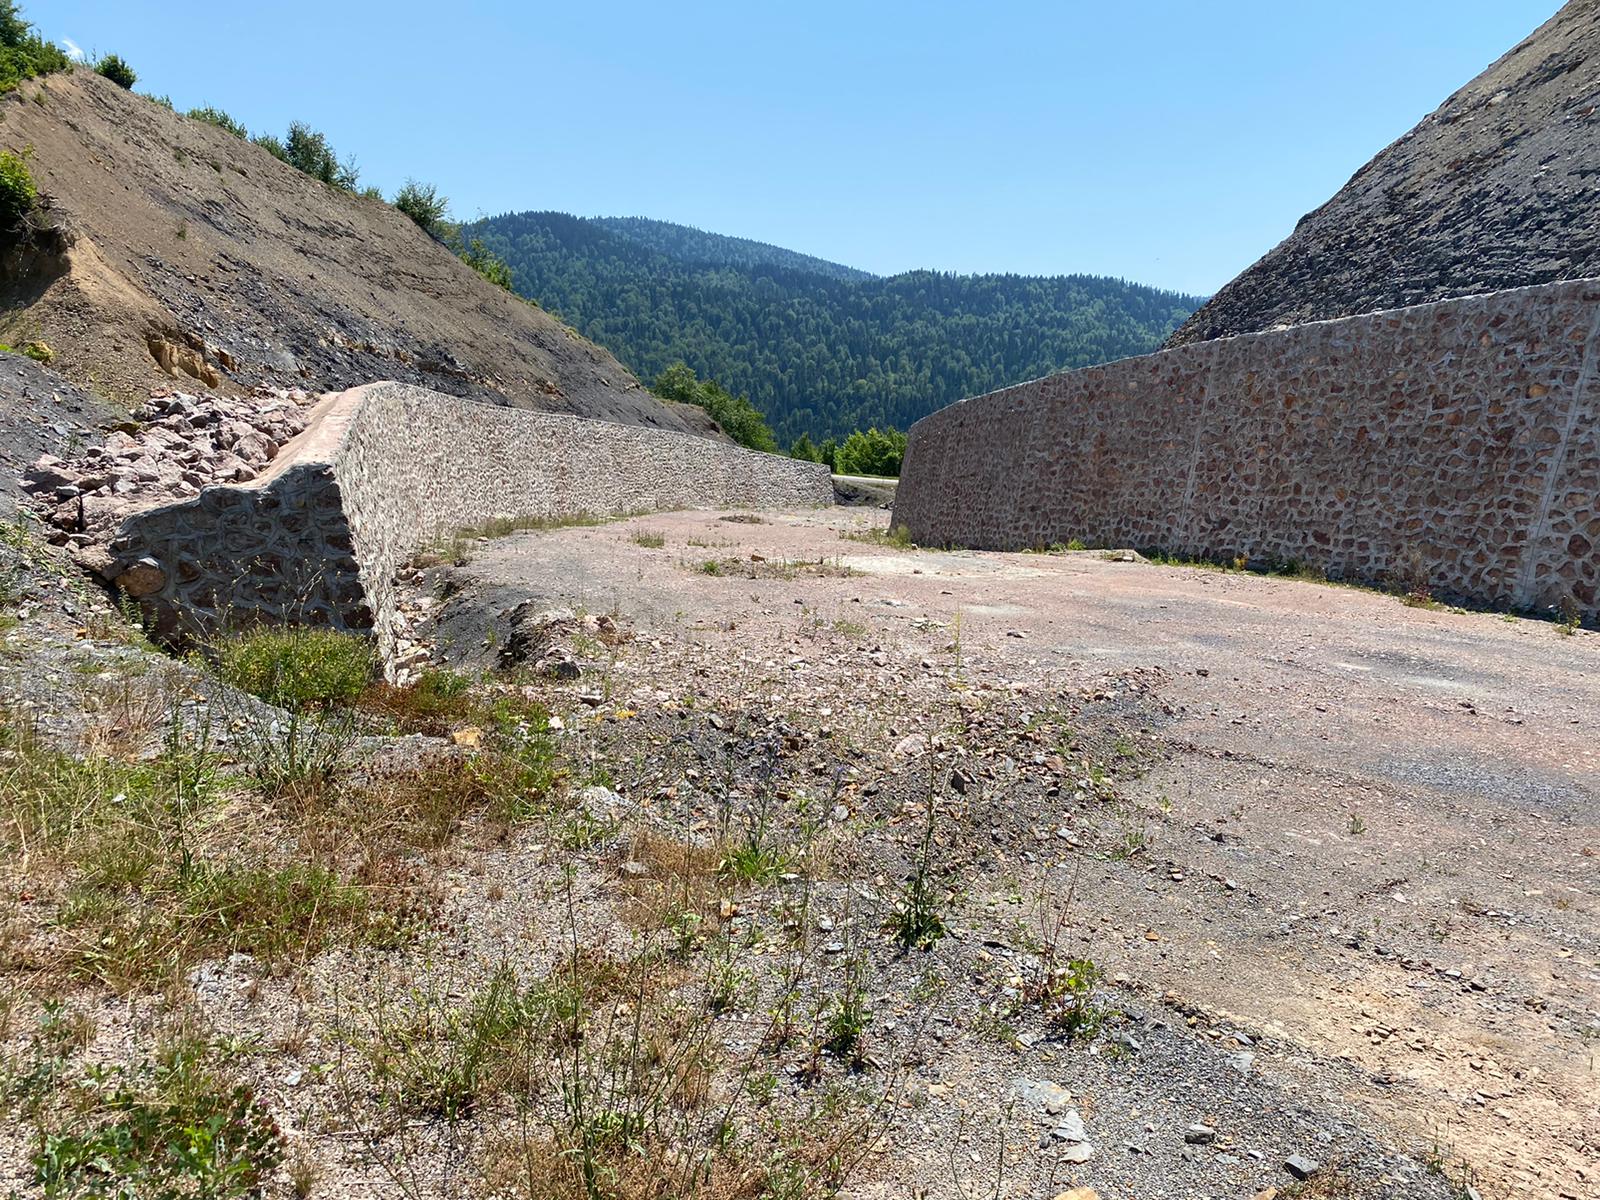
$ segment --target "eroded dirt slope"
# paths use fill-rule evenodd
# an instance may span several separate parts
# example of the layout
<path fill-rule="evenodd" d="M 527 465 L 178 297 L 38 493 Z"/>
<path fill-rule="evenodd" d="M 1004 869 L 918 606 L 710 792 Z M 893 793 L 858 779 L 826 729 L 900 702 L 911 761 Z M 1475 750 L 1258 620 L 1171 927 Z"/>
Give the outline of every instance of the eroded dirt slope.
<path fill-rule="evenodd" d="M 1508 288 L 1600 275 L 1600 225 L 1595 219 L 1600 152 L 1600 2 L 1571 0 L 1556 15 L 1362 168 L 1332 199 L 1302 219 L 1292 234 L 1220 291 L 1168 340 L 1169 346 Z"/>
<path fill-rule="evenodd" d="M 55 367 L 71 380 L 122 400 L 140 399 L 175 376 L 226 390 L 263 384 L 330 391 L 378 379 L 398 379 L 471 398 L 695 432 L 711 428 L 699 410 L 657 401 L 615 359 L 542 311 L 485 282 L 388 204 L 330 189 L 221 129 L 183 117 L 83 70 L 32 82 L 0 103 L 0 146 L 32 150 L 30 164 L 50 214 L 66 231 L 64 251 L 10 257 L 1 280 L 7 312 L 0 335 L 13 344 L 40 338 L 56 352 Z"/>

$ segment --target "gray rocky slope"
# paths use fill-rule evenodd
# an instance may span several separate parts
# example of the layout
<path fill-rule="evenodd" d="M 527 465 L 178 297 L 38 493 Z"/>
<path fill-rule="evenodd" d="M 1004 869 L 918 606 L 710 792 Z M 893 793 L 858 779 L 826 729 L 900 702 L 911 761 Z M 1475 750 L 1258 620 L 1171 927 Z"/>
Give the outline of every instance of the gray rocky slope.
<path fill-rule="evenodd" d="M 1557 14 L 1367 164 L 1328 202 L 1303 218 L 1290 236 L 1221 290 L 1169 339 L 1168 346 L 1513 287 L 1600 274 L 1600 0 L 1571 0 Z"/>

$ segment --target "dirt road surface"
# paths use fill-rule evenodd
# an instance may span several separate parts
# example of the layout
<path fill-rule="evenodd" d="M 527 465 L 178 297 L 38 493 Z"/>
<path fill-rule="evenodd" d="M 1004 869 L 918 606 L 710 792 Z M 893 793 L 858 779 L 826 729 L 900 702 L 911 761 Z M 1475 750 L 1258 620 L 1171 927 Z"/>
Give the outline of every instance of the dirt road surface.
<path fill-rule="evenodd" d="M 1600 1197 L 1600 635 L 1491 614 L 1412 608 L 1374 591 L 1197 568 L 1109 560 L 1095 552 L 1049 555 L 919 551 L 881 537 L 884 513 L 838 509 L 738 521 L 708 513 L 669 514 L 483 542 L 468 563 L 429 576 L 429 588 L 450 581 L 427 634 L 445 661 L 487 661 L 509 634 L 508 615 L 520 602 L 617 613 L 638 631 L 626 655 L 604 667 L 608 686 L 644 701 L 683 687 L 713 698 L 735 692 L 787 703 L 797 716 L 862 729 L 861 743 L 888 761 L 903 738 L 938 728 L 949 692 L 1018 721 L 1068 696 L 1091 749 L 1123 764 L 1127 806 L 1067 829 L 992 784 L 1026 834 L 1018 849 L 976 855 L 963 881 L 968 945 L 984 936 L 985 900 L 1029 874 L 1042 879 L 1067 846 L 1089 952 L 1111 979 L 1230 1050 L 1255 1046 L 1254 1067 L 1285 1095 L 1377 1130 L 1464 1196 Z M 1151 1195 L 1243 1195 L 1272 1174 L 1247 1159 L 1232 1185 L 1149 1185 Z M 1112 1149 L 1084 1167 L 1084 1179 L 1119 1197 L 1139 1182 Z M 1013 761 L 976 738 L 971 759 L 981 788 Z M 969 1069 L 1027 1074 L 1026 1050 L 1023 1063 Z M 1417 1180 L 1392 1195 L 1431 1195 Z"/>

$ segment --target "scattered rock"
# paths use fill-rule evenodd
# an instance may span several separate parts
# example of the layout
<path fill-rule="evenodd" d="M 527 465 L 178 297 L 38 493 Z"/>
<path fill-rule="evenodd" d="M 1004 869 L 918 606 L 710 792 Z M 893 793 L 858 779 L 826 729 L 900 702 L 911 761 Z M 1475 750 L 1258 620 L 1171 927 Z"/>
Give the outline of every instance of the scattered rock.
<path fill-rule="evenodd" d="M 128 595 L 136 598 L 150 595 L 161 590 L 165 586 L 167 577 L 159 562 L 152 557 L 142 557 L 115 578 L 115 583 Z"/>
<path fill-rule="evenodd" d="M 1308 1180 L 1320 1170 L 1320 1163 L 1302 1155 L 1296 1154 L 1288 1157 L 1284 1163 L 1284 1167 L 1296 1180 L 1303 1181 Z"/>
<path fill-rule="evenodd" d="M 1216 1131 L 1213 1127 L 1203 1124 L 1196 1123 L 1187 1127 L 1184 1134 L 1185 1143 L 1193 1145 L 1208 1145 L 1215 1141 Z"/>
<path fill-rule="evenodd" d="M 1057 1125 L 1052 1128 L 1051 1133 L 1056 1140 L 1067 1142 L 1084 1142 L 1088 1140 L 1086 1128 L 1081 1115 L 1074 1109 L 1068 1109 L 1061 1114 Z"/>

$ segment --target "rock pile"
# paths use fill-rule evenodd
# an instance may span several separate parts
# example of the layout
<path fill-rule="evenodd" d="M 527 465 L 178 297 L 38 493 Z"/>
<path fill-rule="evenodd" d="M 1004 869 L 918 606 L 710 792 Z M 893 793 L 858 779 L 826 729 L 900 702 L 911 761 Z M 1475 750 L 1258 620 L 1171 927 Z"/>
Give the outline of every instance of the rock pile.
<path fill-rule="evenodd" d="M 70 458 L 42 455 L 21 475 L 21 484 L 42 519 L 54 529 L 53 542 L 65 546 L 82 567 L 104 574 L 113 566 L 107 547 L 125 518 L 138 511 L 194 497 L 205 487 L 249 481 L 270 463 L 284 444 L 305 428 L 316 397 L 302 390 L 262 389 L 238 398 L 175 392 L 152 398 L 98 444 Z"/>

